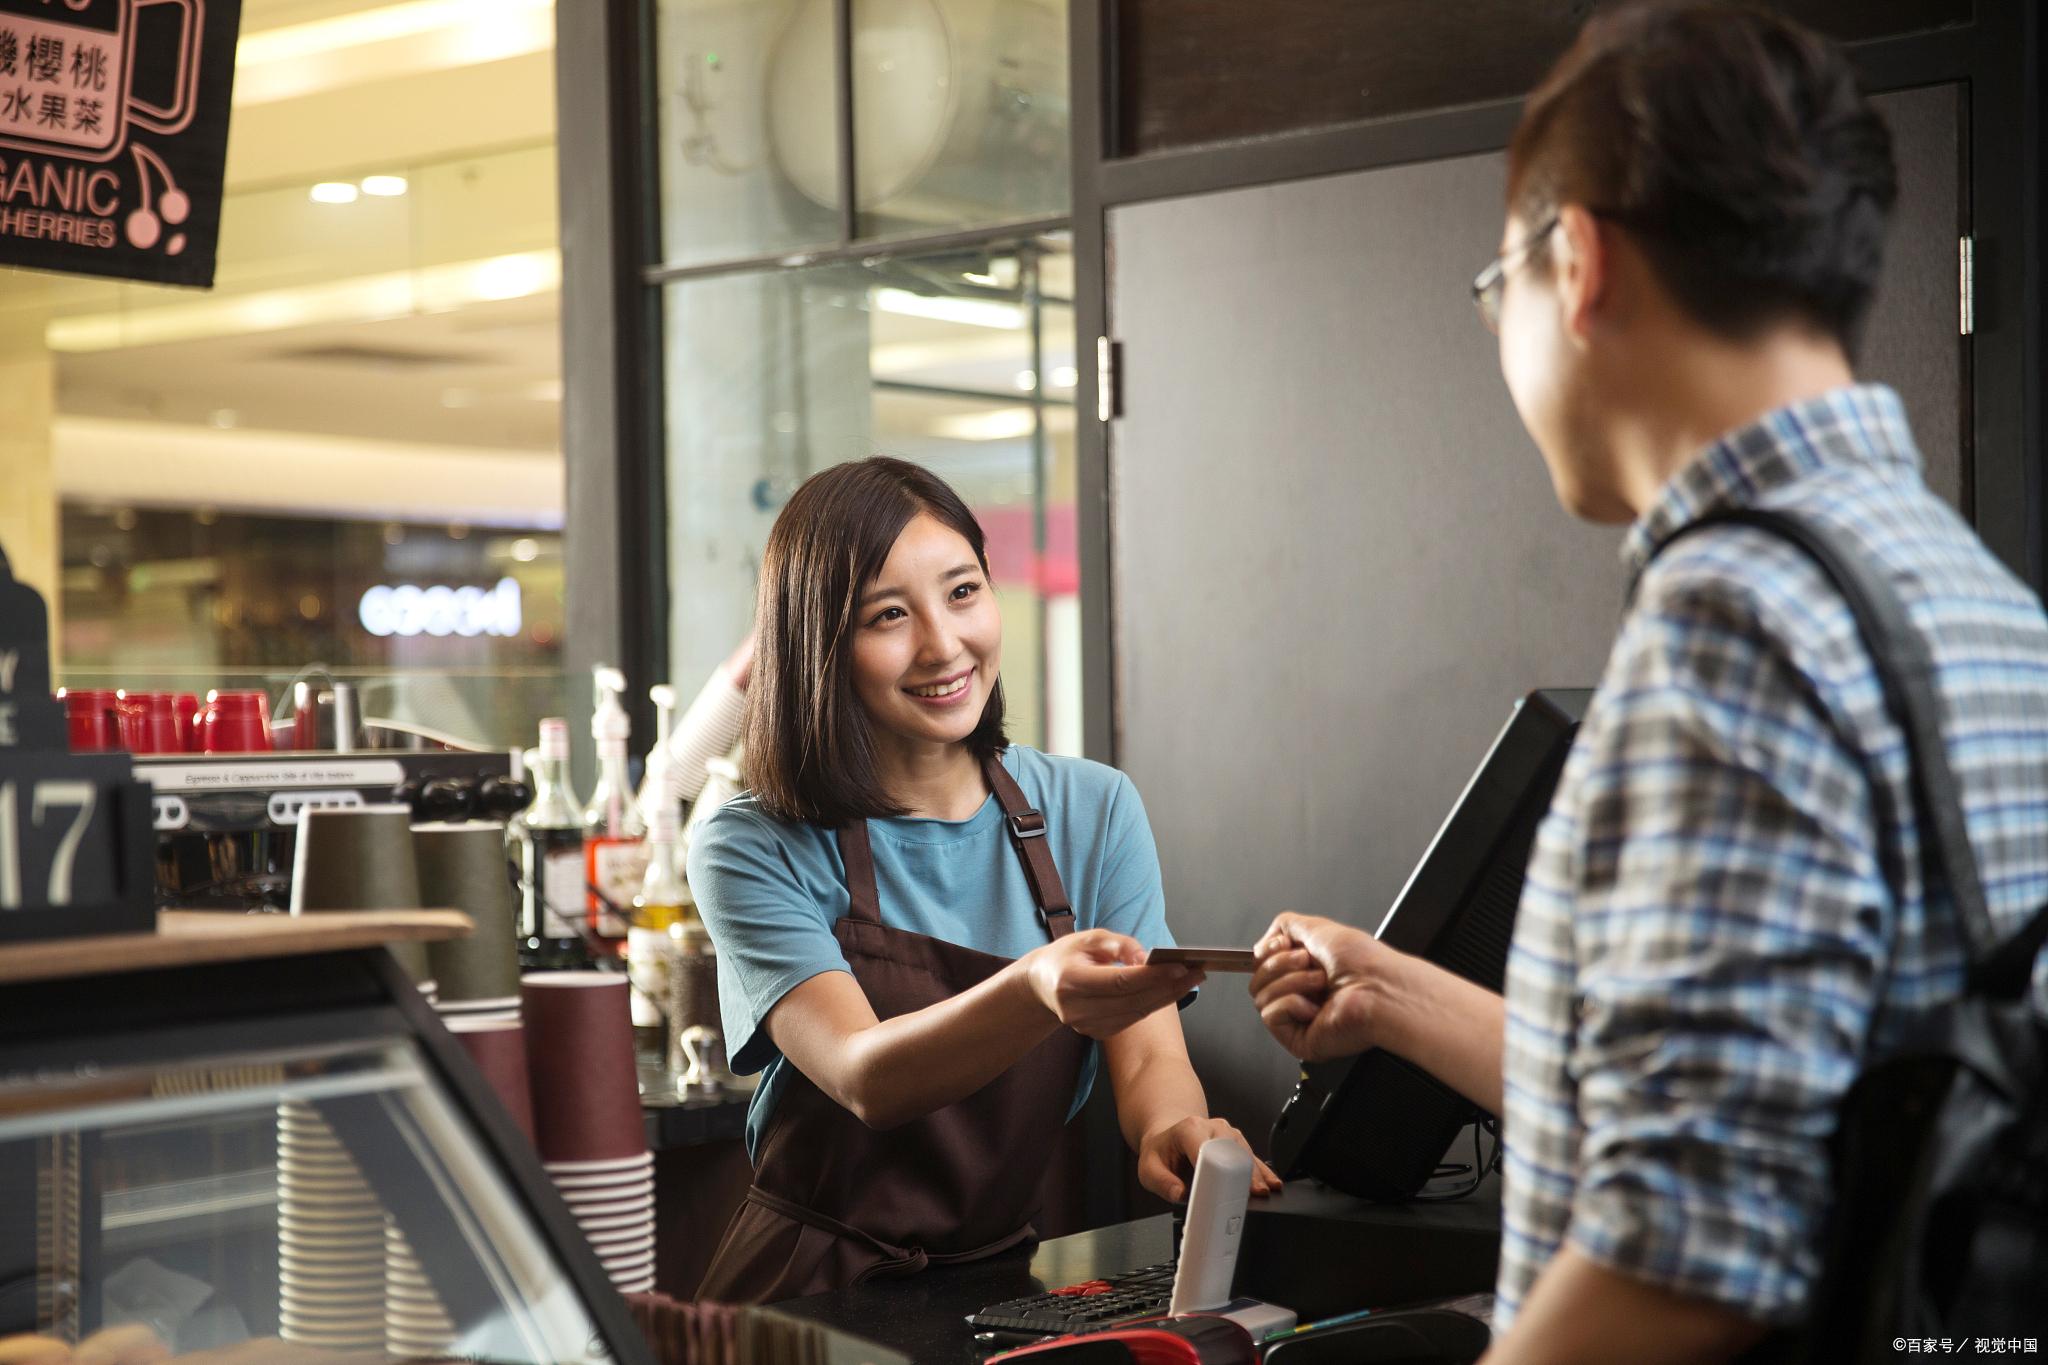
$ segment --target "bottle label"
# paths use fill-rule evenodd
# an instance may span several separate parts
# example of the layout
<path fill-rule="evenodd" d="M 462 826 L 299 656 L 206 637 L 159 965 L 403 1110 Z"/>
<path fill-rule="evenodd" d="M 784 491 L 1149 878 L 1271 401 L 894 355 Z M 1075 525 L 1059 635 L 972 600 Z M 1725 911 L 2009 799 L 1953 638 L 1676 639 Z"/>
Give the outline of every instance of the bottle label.
<path fill-rule="evenodd" d="M 550 939 L 579 939 L 581 935 L 579 925 L 586 896 L 584 859 L 580 847 L 546 849 L 541 860 L 541 893 L 542 899 L 541 936 Z"/>
<path fill-rule="evenodd" d="M 602 900 L 594 893 L 586 896 L 590 925 L 599 936 L 609 939 L 623 939 L 627 934 L 632 903 L 646 876 L 649 852 L 644 839 L 593 838 L 586 841 L 588 884 L 604 894 Z"/>

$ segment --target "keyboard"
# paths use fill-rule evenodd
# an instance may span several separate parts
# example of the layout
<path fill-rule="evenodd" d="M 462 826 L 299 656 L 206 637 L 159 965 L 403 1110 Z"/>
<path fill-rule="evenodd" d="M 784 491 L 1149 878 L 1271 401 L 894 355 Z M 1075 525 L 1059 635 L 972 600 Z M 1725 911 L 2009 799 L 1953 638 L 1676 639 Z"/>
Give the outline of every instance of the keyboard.
<path fill-rule="evenodd" d="M 1059 1335 L 1091 1331 L 1142 1318 L 1165 1315 L 1171 1298 L 1177 1262 L 1170 1260 L 1109 1278 L 1089 1281 L 984 1307 L 965 1319 L 974 1328 Z"/>

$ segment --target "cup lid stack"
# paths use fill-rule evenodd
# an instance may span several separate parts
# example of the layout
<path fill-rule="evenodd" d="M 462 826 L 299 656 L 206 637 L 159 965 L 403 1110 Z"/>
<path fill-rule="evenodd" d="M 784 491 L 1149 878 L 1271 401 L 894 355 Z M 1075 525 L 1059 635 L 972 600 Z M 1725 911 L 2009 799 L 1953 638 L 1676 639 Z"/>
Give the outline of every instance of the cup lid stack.
<path fill-rule="evenodd" d="M 338 1350 L 381 1349 L 385 1343 L 385 1216 L 381 1205 L 341 1143 L 311 1105 L 288 1101 L 279 1104 L 277 1142 L 280 1337 L 300 1344 Z"/>
<path fill-rule="evenodd" d="M 616 1287 L 626 1293 L 652 1291 L 655 1280 L 653 1157 L 646 1144 L 633 1051 L 628 982 L 621 973 L 557 972 L 527 975 L 521 982 L 527 1056 L 537 1141 L 544 1164 Z"/>

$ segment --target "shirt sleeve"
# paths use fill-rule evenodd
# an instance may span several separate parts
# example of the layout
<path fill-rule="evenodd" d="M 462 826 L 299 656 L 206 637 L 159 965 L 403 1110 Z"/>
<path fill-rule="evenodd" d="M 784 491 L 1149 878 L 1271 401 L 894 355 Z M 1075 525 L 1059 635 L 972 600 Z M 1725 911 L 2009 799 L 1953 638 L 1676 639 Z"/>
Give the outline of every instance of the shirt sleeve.
<path fill-rule="evenodd" d="M 793 987 L 826 971 L 850 971 L 831 928 L 831 912 L 803 883 L 773 827 L 757 815 L 728 806 L 711 817 L 696 836 L 688 857 L 688 878 L 699 909 L 716 949 L 720 1011 L 733 1071 L 743 1075 L 758 1071 L 778 1053 L 761 1024 L 770 1011 Z"/>
<path fill-rule="evenodd" d="M 1164 893 L 1158 853 L 1141 798 L 1128 777 L 1118 771 L 1104 820 L 1105 853 L 1095 890 L 1094 917 L 1088 927 L 1098 927 L 1129 936 L 1148 948 L 1176 946 L 1166 920 Z"/>
<path fill-rule="evenodd" d="M 1584 1130 L 1567 1239 L 1615 1271 L 1771 1321 L 1798 1318 L 1818 1272 L 1820 1230 L 1831 1198 L 1826 1141 L 1866 1036 L 1888 928 L 1890 896 L 1874 851 L 1870 782 L 1834 727 L 1821 697 L 1787 657 L 1785 626 L 1760 621 L 1758 605 L 1719 578 L 1690 587 L 1671 583 L 1633 613 L 1589 722 L 1591 751 L 1572 811 L 1580 833 L 1572 867 L 1577 1020 L 1567 1064 Z"/>
<path fill-rule="evenodd" d="M 744 724 L 746 697 L 723 665 L 718 666 L 677 723 L 669 738 L 666 800 L 672 802 L 695 801 L 707 782 L 706 761 L 728 754 L 738 740 Z"/>

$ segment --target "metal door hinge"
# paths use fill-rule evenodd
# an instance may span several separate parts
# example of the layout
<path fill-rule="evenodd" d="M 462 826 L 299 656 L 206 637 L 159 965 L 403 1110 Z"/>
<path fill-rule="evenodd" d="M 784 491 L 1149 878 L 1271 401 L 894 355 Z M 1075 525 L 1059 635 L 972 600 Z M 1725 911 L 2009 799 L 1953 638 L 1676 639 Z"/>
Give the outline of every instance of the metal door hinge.
<path fill-rule="evenodd" d="M 1959 239 L 1959 334 L 1966 337 L 1974 333 L 1974 237 L 1964 236 Z"/>
<path fill-rule="evenodd" d="M 1117 384 L 1121 345 L 1105 336 L 1098 336 L 1096 350 L 1096 413 L 1098 421 L 1106 423 L 1120 414 L 1120 405 Z"/>

